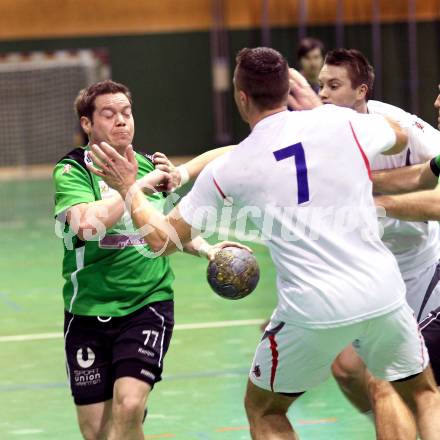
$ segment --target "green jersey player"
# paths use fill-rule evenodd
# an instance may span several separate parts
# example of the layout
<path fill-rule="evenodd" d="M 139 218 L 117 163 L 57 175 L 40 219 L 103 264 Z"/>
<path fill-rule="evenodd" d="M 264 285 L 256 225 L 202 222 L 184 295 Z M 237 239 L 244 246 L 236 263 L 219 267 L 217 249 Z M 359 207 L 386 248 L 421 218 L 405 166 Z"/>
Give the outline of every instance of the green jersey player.
<path fill-rule="evenodd" d="M 164 357 L 167 351 L 173 330 L 173 274 L 167 257 L 161 252 L 153 252 L 142 237 L 147 231 L 137 234 L 120 195 L 100 178 L 89 172 L 86 165 L 89 160 L 88 147 L 73 149 L 56 164 L 53 175 L 55 190 L 55 214 L 57 221 L 57 233 L 63 238 L 64 252 L 62 273 L 65 280 L 63 291 L 65 310 L 65 323 L 64 328 L 67 371 L 83 437 L 87 439 L 143 439 L 142 422 L 148 394 L 161 377 Z M 107 142 L 124 156 L 134 136 L 131 94 L 126 86 L 110 81 L 104 81 L 92 85 L 79 93 L 74 105 L 81 125 L 89 140 L 89 144 Z M 192 177 L 193 171 L 225 150 L 219 149 L 204 154 L 190 162 L 184 173 L 177 171 L 162 153 L 156 153 L 153 158 L 136 152 L 137 180 L 145 187 L 145 179 L 153 175 L 171 171 L 179 179 Z M 182 248 L 189 253 L 213 258 L 215 251 L 232 243 L 224 242 L 211 247 L 199 237 Z M 151 191 L 147 199 L 161 211 L 166 199 L 161 192 Z"/>

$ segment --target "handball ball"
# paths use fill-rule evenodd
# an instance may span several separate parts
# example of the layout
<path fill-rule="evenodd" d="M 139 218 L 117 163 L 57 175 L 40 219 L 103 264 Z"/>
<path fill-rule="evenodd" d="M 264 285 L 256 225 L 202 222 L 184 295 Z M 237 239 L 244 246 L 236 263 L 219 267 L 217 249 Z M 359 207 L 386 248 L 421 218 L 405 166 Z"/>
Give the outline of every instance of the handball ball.
<path fill-rule="evenodd" d="M 255 288 L 259 280 L 259 266 L 254 256 L 248 251 L 242 248 L 232 247 L 226 247 L 216 253 L 214 260 L 210 261 L 207 271 L 207 278 L 208 282 L 215 293 L 224 298 L 234 300 L 240 299 L 250 294 Z"/>

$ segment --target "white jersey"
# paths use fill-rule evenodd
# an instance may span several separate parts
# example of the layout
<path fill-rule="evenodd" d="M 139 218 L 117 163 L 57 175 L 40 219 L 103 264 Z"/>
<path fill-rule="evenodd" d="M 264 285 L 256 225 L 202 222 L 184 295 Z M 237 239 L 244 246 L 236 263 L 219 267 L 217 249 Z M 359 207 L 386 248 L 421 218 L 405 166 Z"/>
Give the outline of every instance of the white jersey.
<path fill-rule="evenodd" d="M 438 261 L 440 256 L 440 227 L 438 222 L 410 222 L 387 218 L 381 219 L 384 230 L 383 241 L 396 257 L 400 269 L 405 279 L 425 269 Z M 398 122 L 403 127 L 408 129 L 409 139 L 407 147 L 399 154 L 390 156 L 378 155 L 372 160 L 371 165 L 373 170 L 397 168 L 410 165 L 424 163 L 440 153 L 440 132 L 421 119 L 397 107 L 377 101 L 370 100 L 367 105 L 369 113 L 389 116 Z"/>
<path fill-rule="evenodd" d="M 395 142 L 395 134 L 381 115 L 361 115 L 349 109 L 327 105 L 310 111 L 276 113 L 260 121 L 248 137 L 233 150 L 209 164 L 200 175 L 191 192 L 179 203 L 180 213 L 185 221 L 200 230 L 206 229 L 206 219 L 217 220 L 226 215 L 222 207 L 233 208 L 233 214 L 237 218 L 247 213 L 266 241 L 277 270 L 278 304 L 274 317 L 306 327 L 322 328 L 349 324 L 390 312 L 404 303 L 405 288 L 395 259 L 380 239 L 375 207 L 373 201 L 368 159 L 390 148 Z"/>

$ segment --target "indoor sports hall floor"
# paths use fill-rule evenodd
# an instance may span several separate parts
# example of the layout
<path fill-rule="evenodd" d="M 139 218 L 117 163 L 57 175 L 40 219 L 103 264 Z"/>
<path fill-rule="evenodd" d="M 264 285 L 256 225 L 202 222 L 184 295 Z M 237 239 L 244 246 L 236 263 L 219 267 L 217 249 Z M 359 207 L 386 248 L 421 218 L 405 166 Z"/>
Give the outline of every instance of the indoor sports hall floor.
<path fill-rule="evenodd" d="M 61 277 L 60 273 L 62 250 L 61 243 L 55 235 L 52 217 L 52 188 L 49 179 L 29 182 L 0 182 L 0 440 L 67 440 L 80 439 L 64 367 L 62 329 Z M 176 328 L 165 363 L 165 378 L 153 391 L 149 404 L 149 413 L 145 426 L 145 439 L 213 440 L 250 439 L 242 402 L 248 371 L 260 333 L 258 323 L 269 315 L 275 303 L 274 270 L 267 252 L 260 245 L 253 245 L 263 274 L 258 288 L 250 297 L 236 302 L 223 300 L 210 291 L 205 279 L 206 261 L 185 255 L 174 255 L 172 261 L 176 276 Z M 357 414 L 344 399 L 331 379 L 299 399 L 290 414 L 302 440 L 367 440 L 375 438 L 372 426 L 364 417 Z"/>

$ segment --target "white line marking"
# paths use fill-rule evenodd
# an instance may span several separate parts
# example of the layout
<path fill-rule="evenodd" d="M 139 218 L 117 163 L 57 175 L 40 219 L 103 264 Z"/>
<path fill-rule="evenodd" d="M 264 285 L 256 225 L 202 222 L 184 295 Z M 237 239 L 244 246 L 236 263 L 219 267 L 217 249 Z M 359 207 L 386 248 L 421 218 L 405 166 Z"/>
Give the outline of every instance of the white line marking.
<path fill-rule="evenodd" d="M 186 324 L 179 324 L 175 325 L 174 330 L 192 330 L 214 328 L 222 328 L 242 326 L 260 325 L 266 320 L 262 319 L 250 319 L 248 320 L 224 321 L 210 322 Z M 29 334 L 20 335 L 0 336 L 0 342 L 14 342 L 38 340 L 42 340 L 63 338 L 63 333 L 59 332 L 60 333 L 51 333 Z"/>
<path fill-rule="evenodd" d="M 208 322 L 203 323 L 183 324 L 179 324 L 174 326 L 175 330 L 187 330 L 198 329 L 217 328 L 234 327 L 239 326 L 258 325 L 264 322 L 264 319 L 251 319 L 247 320 L 226 321 Z"/>
<path fill-rule="evenodd" d="M 40 429 L 18 429 L 20 430 L 16 430 L 10 431 L 11 434 L 18 435 L 29 435 L 43 433 L 44 431 Z"/>

